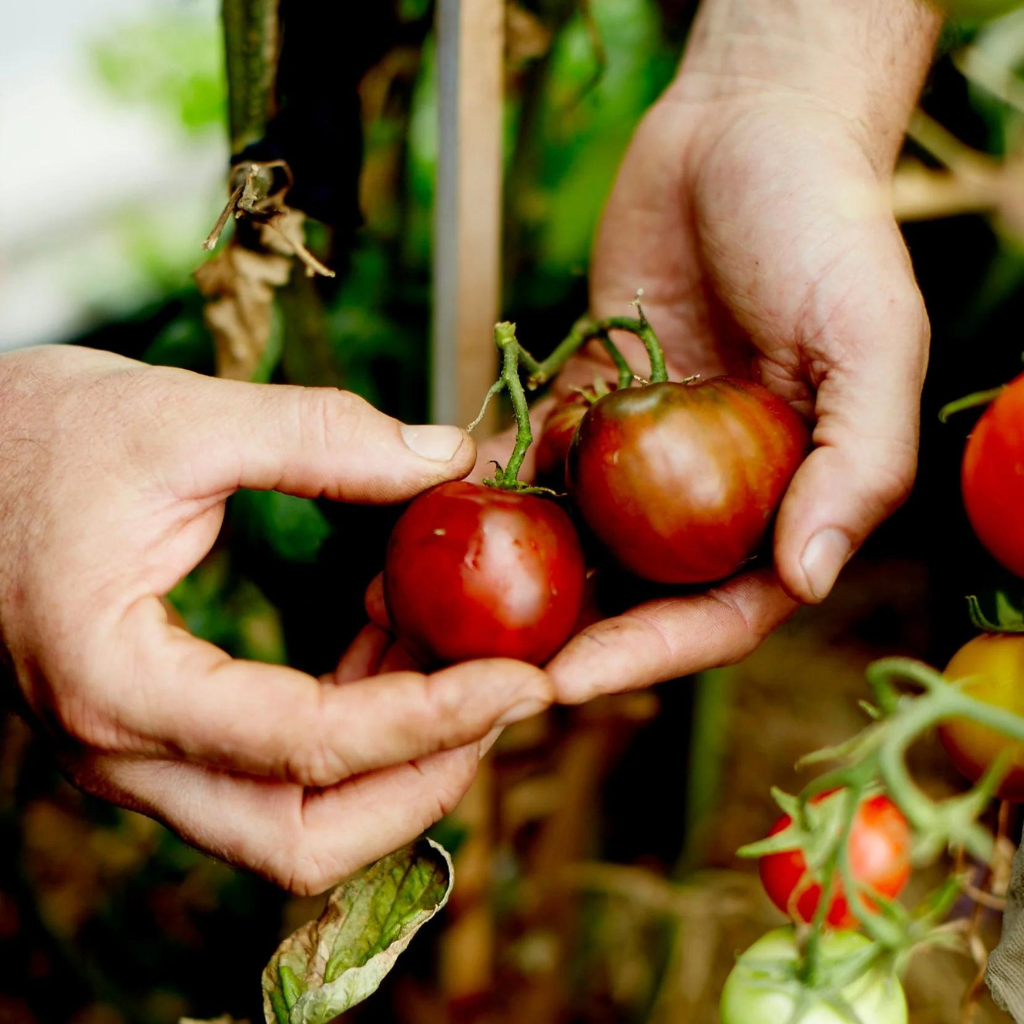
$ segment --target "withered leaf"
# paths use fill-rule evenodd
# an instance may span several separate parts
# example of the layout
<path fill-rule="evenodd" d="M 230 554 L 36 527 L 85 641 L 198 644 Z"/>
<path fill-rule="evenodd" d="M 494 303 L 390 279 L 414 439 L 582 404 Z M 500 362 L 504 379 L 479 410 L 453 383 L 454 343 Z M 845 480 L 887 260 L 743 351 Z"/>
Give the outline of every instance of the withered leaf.
<path fill-rule="evenodd" d="M 326 1024 L 373 993 L 419 929 L 446 904 L 453 882 L 452 862 L 446 851 L 432 840 L 422 839 L 381 859 L 344 881 L 332 892 L 322 916 L 297 931 L 282 943 L 263 973 L 264 1010 L 267 1024 Z"/>
<path fill-rule="evenodd" d="M 233 379 L 250 380 L 267 345 L 272 325 L 274 289 L 288 281 L 292 260 L 280 254 L 255 252 L 231 242 L 218 254 L 196 269 L 194 276 L 199 290 L 207 299 L 203 318 L 214 339 L 218 375 Z"/>

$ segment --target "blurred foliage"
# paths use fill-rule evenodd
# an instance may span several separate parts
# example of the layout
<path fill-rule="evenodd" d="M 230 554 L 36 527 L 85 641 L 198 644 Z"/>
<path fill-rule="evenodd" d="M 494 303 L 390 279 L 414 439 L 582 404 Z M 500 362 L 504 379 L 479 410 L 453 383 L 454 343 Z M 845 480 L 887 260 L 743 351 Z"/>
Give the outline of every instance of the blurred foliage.
<path fill-rule="evenodd" d="M 183 17 L 181 11 L 167 13 L 157 12 L 146 20 L 122 25 L 95 43 L 92 56 L 96 71 L 112 94 L 127 102 L 144 105 L 187 132 L 223 131 L 226 117 L 226 92 L 221 34 L 216 24 L 202 14 Z"/>
<path fill-rule="evenodd" d="M 968 632 L 959 595 L 1007 583 L 974 543 L 959 507 L 955 484 L 963 427 L 938 428 L 933 413 L 949 398 L 1005 380 L 1019 369 L 1024 301 L 1024 222 L 1010 206 L 915 222 L 906 233 L 934 322 L 933 367 L 925 397 L 924 460 L 915 498 L 872 541 L 827 608 L 807 612 L 744 666 L 701 679 L 696 704 L 689 686 L 548 716 L 515 729 L 499 747 L 493 785 L 502 825 L 494 840 L 495 991 L 515 1004 L 490 1008 L 492 1021 L 712 1022 L 712 1007 L 733 955 L 775 919 L 732 853 L 770 823 L 767 780 L 789 787 L 796 756 L 850 732 L 863 663 L 880 654 L 905 653 L 940 662 Z M 318 913 L 318 901 L 290 901 L 267 885 L 204 858 L 144 819 L 80 796 L 59 780 L 45 749 L 9 716 L 0 743 L 0 1024 L 172 1024 L 179 1015 L 260 1017 L 259 974 L 281 936 Z M 694 5 L 686 0 L 522 0 L 510 21 L 506 150 L 505 305 L 540 352 L 585 308 L 588 252 L 594 227 L 630 133 L 672 74 Z M 429 0 L 393 0 L 395 37 L 361 76 L 364 151 L 332 153 L 332 160 L 359 163 L 362 228 L 353 235 L 316 230 L 310 246 L 339 273 L 334 282 L 297 278 L 282 292 L 278 319 L 258 380 L 347 387 L 407 421 L 425 418 L 432 195 L 437 156 L 436 73 Z M 231 499 L 216 550 L 170 596 L 191 630 L 235 655 L 327 671 L 361 620 L 363 588 L 379 567 L 392 514 L 270 494 L 242 493 Z M 91 52 L 95 68 L 114 96 L 194 135 L 224 131 L 225 96 L 219 28 L 207 7 L 199 18 L 155 7 L 149 19 L 113 27 Z M 77 341 L 160 363 L 211 372 L 211 344 L 187 272 L 198 262 L 200 237 L 184 236 L 175 215 L 156 207 L 113 224 L 146 301 L 130 315 L 117 315 Z M 949 32 L 922 106 L 964 143 L 1000 162 L 1019 155 L 1024 141 L 1024 15 L 984 25 L 965 24 Z M 434 926 L 358 1019 L 433 1024 L 450 1019 L 436 979 L 446 933 Z M 916 983 L 923 1021 L 955 1021 L 957 972 L 939 967 Z M 445 822 L 436 834 L 467 848 L 473 839 L 458 822 Z M 936 174 L 943 161 L 914 141 L 907 153 Z M 572 865 L 595 857 L 629 866 L 624 875 L 597 864 L 573 874 Z M 925 764 L 935 787 L 949 786 L 943 761 Z M 941 509 L 942 552 L 930 541 Z M 965 78 L 965 53 L 982 62 Z"/>

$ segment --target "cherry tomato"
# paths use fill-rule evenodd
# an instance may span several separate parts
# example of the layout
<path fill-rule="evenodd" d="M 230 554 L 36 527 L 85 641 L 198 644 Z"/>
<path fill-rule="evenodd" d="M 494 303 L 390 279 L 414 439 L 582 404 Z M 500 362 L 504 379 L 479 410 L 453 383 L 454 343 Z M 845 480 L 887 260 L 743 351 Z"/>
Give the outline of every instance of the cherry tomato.
<path fill-rule="evenodd" d="M 843 1011 L 825 990 L 818 998 L 797 977 L 798 952 L 793 929 L 788 927 L 768 932 L 740 955 L 724 986 L 720 1004 L 720 1024 L 779 1024 L 798 1019 L 801 1024 L 848 1024 L 853 1019 L 869 1024 L 907 1024 L 908 1013 L 905 995 L 899 981 L 892 972 L 877 964 L 839 990 L 842 1000 L 855 1016 Z M 843 969 L 844 963 L 871 943 L 859 932 L 840 930 L 823 933 L 819 952 L 825 972 Z M 802 1010 L 798 1017 L 794 1012 L 799 1004 Z"/>
<path fill-rule="evenodd" d="M 943 673 L 950 680 L 966 680 L 962 687 L 965 693 L 983 702 L 1004 708 L 1018 715 L 1024 715 L 1024 636 L 1007 634 L 983 634 L 971 640 L 956 653 Z M 954 766 L 971 781 L 977 782 L 997 757 L 1005 751 L 1010 755 L 1010 769 L 998 790 L 999 798 L 1024 802 L 1024 745 L 986 727 L 965 719 L 952 719 L 939 725 L 938 732 L 940 740 Z"/>
<path fill-rule="evenodd" d="M 1024 501 L 1024 374 L 1014 380 L 989 406 L 976 425 L 967 443 L 962 464 L 961 480 L 964 503 L 971 523 L 978 537 L 993 556 L 1008 569 L 1020 576 L 1024 576 L 1024 530 L 1020 529 L 1020 510 Z"/>
<path fill-rule="evenodd" d="M 574 394 L 555 405 L 546 418 L 535 451 L 536 480 L 539 485 L 559 490 L 565 487 L 565 466 L 570 443 L 577 427 L 591 404 L 581 394 Z"/>
<path fill-rule="evenodd" d="M 467 482 L 451 482 L 418 496 L 399 519 L 389 540 L 384 573 L 385 603 L 396 634 L 415 655 L 432 662 L 447 663 L 485 657 L 509 657 L 540 664 L 552 656 L 568 639 L 582 608 L 585 584 L 585 563 L 577 534 L 566 513 L 552 501 L 533 495 L 504 491 Z"/>
<path fill-rule="evenodd" d="M 676 584 L 710 582 L 731 575 L 753 556 L 765 536 L 774 513 L 807 448 L 808 436 L 804 423 L 786 403 L 758 384 L 740 379 L 720 377 L 697 383 L 661 383 L 609 393 L 589 408 L 573 438 L 568 459 L 568 486 L 586 524 L 624 567 L 646 580 Z"/>
<path fill-rule="evenodd" d="M 898 895 L 909 879 L 911 835 L 907 821 L 892 801 L 884 795 L 876 795 L 863 801 L 857 809 L 848 842 L 848 855 L 853 876 L 866 886 L 884 896 L 892 898 Z M 821 886 L 806 877 L 807 866 L 803 851 L 796 849 L 762 856 L 759 866 L 761 880 L 767 894 L 780 910 L 805 922 L 812 921 L 821 897 Z M 837 878 L 827 920 L 830 925 L 843 928 L 856 927 L 858 922 L 848 905 Z M 782 815 L 767 833 L 775 836 L 791 823 L 789 815 Z M 790 905 L 796 891 L 795 907 Z"/>

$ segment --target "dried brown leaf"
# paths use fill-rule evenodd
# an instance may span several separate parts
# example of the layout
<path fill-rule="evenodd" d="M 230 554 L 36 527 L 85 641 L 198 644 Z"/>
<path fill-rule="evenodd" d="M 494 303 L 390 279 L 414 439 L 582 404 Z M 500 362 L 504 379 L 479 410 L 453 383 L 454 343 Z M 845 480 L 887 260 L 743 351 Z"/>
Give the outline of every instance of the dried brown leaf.
<path fill-rule="evenodd" d="M 288 279 L 291 267 L 290 259 L 276 253 L 257 253 L 232 243 L 220 253 L 199 267 L 194 274 L 199 291 L 208 299 L 203 317 L 215 341 L 218 376 L 243 380 L 250 380 L 259 363 L 270 335 L 272 320 L 274 288 L 283 285 Z"/>

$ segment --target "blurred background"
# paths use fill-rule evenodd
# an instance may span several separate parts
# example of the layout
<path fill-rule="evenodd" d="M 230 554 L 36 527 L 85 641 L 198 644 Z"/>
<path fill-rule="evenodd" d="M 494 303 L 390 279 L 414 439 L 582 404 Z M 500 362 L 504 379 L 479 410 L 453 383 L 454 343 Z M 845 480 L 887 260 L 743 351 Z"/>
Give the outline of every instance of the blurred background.
<path fill-rule="evenodd" d="M 745 663 L 637 695 L 554 712 L 507 731 L 465 806 L 436 832 L 462 863 L 452 906 L 419 937 L 377 995 L 348 1016 L 353 1020 L 430 1024 L 458 1021 L 613 1024 L 715 1021 L 718 992 L 735 954 L 781 918 L 761 896 L 754 865 L 736 860 L 735 848 L 761 836 L 776 814 L 767 786 L 799 789 L 796 758 L 860 728 L 863 666 L 881 654 L 909 654 L 940 665 L 972 634 L 963 595 L 1004 589 L 1019 602 L 1021 582 L 1002 577 L 969 532 L 957 491 L 960 453 L 975 412 L 941 427 L 935 413 L 944 402 L 1017 375 L 1024 343 L 1024 15 L 948 27 L 899 171 L 895 199 L 933 320 L 933 359 L 925 395 L 922 467 L 913 499 L 867 544 L 824 607 L 804 610 Z M 229 152 L 223 47 L 216 0 L 52 0 L 9 10 L 0 46 L 0 349 L 57 341 L 113 350 L 145 360 L 213 373 L 215 352 L 191 275 L 204 256 L 198 247 L 222 209 Z M 181 1016 L 261 1019 L 259 974 L 281 937 L 318 912 L 318 900 L 290 900 L 274 888 L 203 857 L 148 820 L 81 796 L 60 779 L 47 752 L 13 715 L 0 713 L 0 1024 L 172 1024 Z M 339 274 L 314 284 L 297 273 L 283 290 L 255 379 L 344 386 L 409 422 L 426 417 L 432 198 L 438 145 L 431 0 L 382 0 L 360 8 L 358 32 L 342 4 L 322 21 L 307 43 L 327 56 L 331 87 L 311 114 L 327 126 L 309 139 L 309 159 L 327 152 L 332 175 L 318 199 L 334 227 L 310 231 L 311 244 Z M 536 351 L 549 347 L 584 309 L 591 233 L 633 127 L 673 74 L 694 8 L 689 0 L 521 0 L 508 7 L 504 307 Z M 216 549 L 171 595 L 192 630 L 237 655 L 328 670 L 360 620 L 363 587 L 379 568 L 391 516 L 271 494 L 236 495 Z M 908 981 L 914 1022 L 954 1022 L 974 965 L 946 953 L 915 961 Z M 914 752 L 923 783 L 938 794 L 959 788 L 936 744 Z M 975 1021 L 1006 1020 L 984 1003 Z"/>

